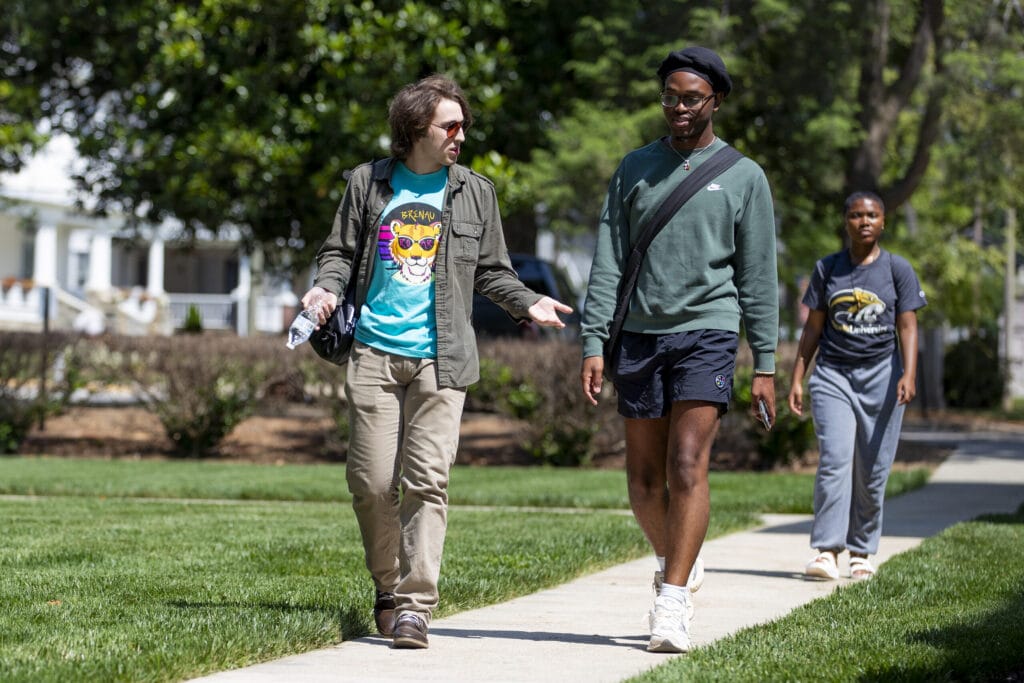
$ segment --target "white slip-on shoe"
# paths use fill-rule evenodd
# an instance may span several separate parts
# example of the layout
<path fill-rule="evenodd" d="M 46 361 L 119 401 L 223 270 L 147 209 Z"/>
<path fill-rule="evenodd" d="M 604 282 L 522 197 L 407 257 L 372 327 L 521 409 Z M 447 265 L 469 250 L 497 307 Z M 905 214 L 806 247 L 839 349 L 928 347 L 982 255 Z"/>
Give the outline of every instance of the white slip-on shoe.
<path fill-rule="evenodd" d="M 869 579 L 873 577 L 875 573 L 875 569 L 867 557 L 851 556 L 849 561 L 850 571 L 850 578 L 856 581 L 860 581 Z"/>
<path fill-rule="evenodd" d="M 836 558 L 834 554 L 830 552 L 821 552 L 806 565 L 804 573 L 807 577 L 835 580 L 839 578 L 839 572 L 836 563 Z"/>

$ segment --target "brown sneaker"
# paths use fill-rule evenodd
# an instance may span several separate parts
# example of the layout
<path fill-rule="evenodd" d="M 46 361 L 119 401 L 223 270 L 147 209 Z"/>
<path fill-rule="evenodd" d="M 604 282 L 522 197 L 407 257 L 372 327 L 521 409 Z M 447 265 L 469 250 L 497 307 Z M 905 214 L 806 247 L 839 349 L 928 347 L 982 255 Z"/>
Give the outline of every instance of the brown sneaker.
<path fill-rule="evenodd" d="M 384 592 L 377 590 L 373 611 L 376 628 L 381 635 L 388 636 L 392 635 L 395 627 L 395 614 L 396 602 L 393 594 L 389 592 Z"/>
<path fill-rule="evenodd" d="M 407 612 L 400 615 L 396 623 L 393 634 L 393 648 L 428 648 L 427 626 L 421 617 L 411 612 Z"/>

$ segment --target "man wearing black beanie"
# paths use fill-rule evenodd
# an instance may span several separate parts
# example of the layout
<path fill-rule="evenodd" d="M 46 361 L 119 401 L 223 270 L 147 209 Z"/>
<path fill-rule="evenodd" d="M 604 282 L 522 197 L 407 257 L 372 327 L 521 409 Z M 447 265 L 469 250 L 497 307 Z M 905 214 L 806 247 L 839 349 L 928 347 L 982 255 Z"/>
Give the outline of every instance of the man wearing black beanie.
<path fill-rule="evenodd" d="M 727 145 L 714 132 L 712 117 L 733 87 L 723 60 L 710 49 L 694 46 L 669 53 L 656 71 L 662 85 L 660 100 L 670 134 L 626 155 L 611 180 L 602 213 L 582 320 L 583 360 L 581 378 L 584 393 L 595 405 L 606 373 L 618 392 L 618 410 L 625 419 L 628 490 L 633 513 L 655 552 L 660 566 L 655 576 L 656 599 L 651 615 L 650 652 L 686 652 L 690 647 L 689 623 L 693 612 L 692 597 L 703 577 L 699 555 L 710 517 L 708 469 L 711 448 L 723 414 L 728 410 L 741 322 L 753 354 L 752 415 L 763 405 L 765 427 L 769 429 L 775 415 L 774 364 L 778 333 L 778 289 L 773 207 L 769 184 L 760 166 L 744 157 L 708 180 L 670 217 L 646 250 L 615 352 L 614 367 L 606 367 L 603 356 L 629 255 L 648 222 L 680 184 Z"/>

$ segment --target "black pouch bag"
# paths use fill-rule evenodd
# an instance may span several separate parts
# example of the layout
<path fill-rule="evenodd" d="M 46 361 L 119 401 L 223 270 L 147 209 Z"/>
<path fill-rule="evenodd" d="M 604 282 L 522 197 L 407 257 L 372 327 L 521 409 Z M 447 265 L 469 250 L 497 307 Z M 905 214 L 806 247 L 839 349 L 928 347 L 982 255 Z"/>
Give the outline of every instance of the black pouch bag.
<path fill-rule="evenodd" d="M 317 355 L 329 362 L 339 365 L 344 365 L 348 360 L 354 339 L 354 331 L 358 320 L 358 316 L 355 305 L 355 292 L 354 281 L 347 287 L 343 298 L 335 308 L 324 324 L 314 331 L 309 340 L 311 346 Z"/>

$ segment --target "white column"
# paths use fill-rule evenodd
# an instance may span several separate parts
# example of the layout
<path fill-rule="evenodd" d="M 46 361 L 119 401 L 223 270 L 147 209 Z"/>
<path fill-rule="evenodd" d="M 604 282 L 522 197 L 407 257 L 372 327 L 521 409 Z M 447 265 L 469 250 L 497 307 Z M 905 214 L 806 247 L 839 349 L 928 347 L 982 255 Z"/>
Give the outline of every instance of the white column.
<path fill-rule="evenodd" d="M 148 256 L 147 293 L 155 297 L 160 297 L 164 292 L 164 277 L 165 255 L 164 240 L 158 236 L 155 235 L 149 246 Z"/>
<path fill-rule="evenodd" d="M 112 289 L 112 243 L 111 234 L 104 232 L 95 232 L 92 236 L 90 244 L 89 255 L 88 277 L 86 285 L 86 291 L 107 294 Z"/>
<path fill-rule="evenodd" d="M 265 312 L 260 309 L 260 301 L 265 300 L 264 255 L 262 248 L 256 243 L 250 258 L 250 283 L 249 304 L 246 311 L 250 333 L 256 333 L 263 330 L 267 325 L 263 320 Z"/>
<path fill-rule="evenodd" d="M 251 261 L 249 255 L 243 252 L 239 257 L 239 276 L 238 285 L 234 291 L 236 306 L 236 331 L 238 335 L 244 337 L 249 335 L 249 319 L 250 299 L 252 295 L 252 276 Z"/>
<path fill-rule="evenodd" d="M 57 280 L 58 266 L 58 230 L 56 225 L 39 225 L 35 235 L 33 272 L 32 279 L 37 286 L 48 287 L 54 287 L 58 284 Z"/>

